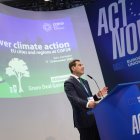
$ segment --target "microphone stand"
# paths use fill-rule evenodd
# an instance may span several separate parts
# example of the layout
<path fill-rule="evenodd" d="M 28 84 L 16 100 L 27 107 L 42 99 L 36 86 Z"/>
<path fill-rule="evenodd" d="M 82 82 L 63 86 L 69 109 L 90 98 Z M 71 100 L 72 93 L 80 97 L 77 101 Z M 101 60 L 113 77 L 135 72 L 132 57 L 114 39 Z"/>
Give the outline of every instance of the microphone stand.
<path fill-rule="evenodd" d="M 89 75 L 87 75 L 88 77 L 94 81 L 102 97 L 103 99 L 104 97 L 97 83 L 95 79 Z"/>

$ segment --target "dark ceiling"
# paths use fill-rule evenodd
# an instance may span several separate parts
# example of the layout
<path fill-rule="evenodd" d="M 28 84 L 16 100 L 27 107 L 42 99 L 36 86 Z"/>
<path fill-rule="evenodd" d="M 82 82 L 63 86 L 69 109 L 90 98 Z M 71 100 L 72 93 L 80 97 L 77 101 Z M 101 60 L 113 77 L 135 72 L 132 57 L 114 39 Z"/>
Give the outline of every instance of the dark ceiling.
<path fill-rule="evenodd" d="M 39 11 L 53 11 L 67 9 L 83 5 L 86 5 L 94 2 L 97 0 L 52 0 L 48 1 L 40 0 L 0 0 L 0 3 L 13 7 L 26 10 Z"/>

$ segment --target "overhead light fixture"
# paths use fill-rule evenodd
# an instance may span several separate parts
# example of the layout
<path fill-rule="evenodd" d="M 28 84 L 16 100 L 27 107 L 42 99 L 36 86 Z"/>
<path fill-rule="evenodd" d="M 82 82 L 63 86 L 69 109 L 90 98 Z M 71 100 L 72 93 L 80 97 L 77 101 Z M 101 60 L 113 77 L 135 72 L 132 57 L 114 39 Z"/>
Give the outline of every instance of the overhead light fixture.
<path fill-rule="evenodd" d="M 47 2 L 51 0 L 43 0 Z"/>

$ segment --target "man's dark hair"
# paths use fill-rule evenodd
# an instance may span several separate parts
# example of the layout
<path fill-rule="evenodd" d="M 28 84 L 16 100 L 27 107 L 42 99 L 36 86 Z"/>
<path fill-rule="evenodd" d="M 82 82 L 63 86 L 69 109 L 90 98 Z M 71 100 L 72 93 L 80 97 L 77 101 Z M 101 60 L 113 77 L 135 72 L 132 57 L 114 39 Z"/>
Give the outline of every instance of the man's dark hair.
<path fill-rule="evenodd" d="M 75 59 L 69 62 L 69 68 L 71 72 L 72 73 L 73 73 L 72 68 L 74 66 L 76 66 L 76 62 L 81 60 L 78 59 Z"/>

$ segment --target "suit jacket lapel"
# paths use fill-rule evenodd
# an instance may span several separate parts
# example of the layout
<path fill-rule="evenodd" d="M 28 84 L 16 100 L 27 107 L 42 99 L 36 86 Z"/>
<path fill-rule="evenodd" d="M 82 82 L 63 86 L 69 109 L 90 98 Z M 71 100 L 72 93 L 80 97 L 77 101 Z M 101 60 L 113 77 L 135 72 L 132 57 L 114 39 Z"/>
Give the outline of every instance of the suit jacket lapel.
<path fill-rule="evenodd" d="M 77 79 L 72 76 L 71 75 L 72 80 L 77 87 L 78 85 L 81 89 L 82 87 L 83 93 L 81 93 L 85 95 L 88 96 L 87 92 L 83 86 Z M 87 87 L 87 86 L 86 85 L 86 87 Z"/>

